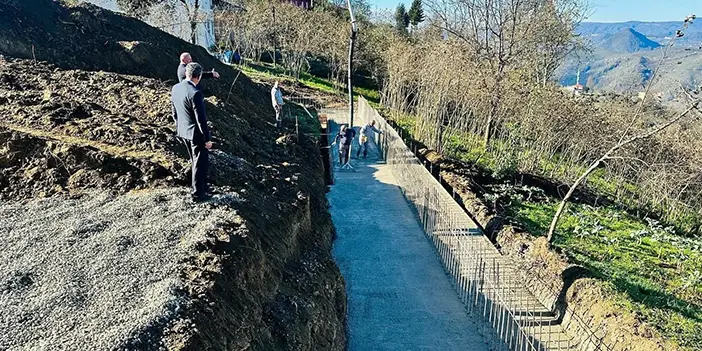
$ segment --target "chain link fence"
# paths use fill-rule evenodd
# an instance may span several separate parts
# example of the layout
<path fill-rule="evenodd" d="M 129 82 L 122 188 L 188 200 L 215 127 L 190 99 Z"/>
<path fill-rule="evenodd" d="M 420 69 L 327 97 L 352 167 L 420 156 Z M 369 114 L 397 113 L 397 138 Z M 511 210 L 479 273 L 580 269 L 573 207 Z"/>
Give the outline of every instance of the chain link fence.
<path fill-rule="evenodd" d="M 572 308 L 566 309 L 565 315 L 556 316 L 555 297 L 544 305 L 542 296 L 554 293 L 550 285 L 536 297 L 526 285 L 533 279 L 500 254 L 475 223 L 455 200 L 457 194 L 448 192 L 441 186 L 441 175 L 436 179 L 431 165 L 425 166 L 406 145 L 400 136 L 384 118 L 363 99 L 359 96 L 357 119 L 359 124 L 365 124 L 373 120 L 383 133 L 374 137 L 382 158 L 388 164 L 403 194 L 415 211 L 427 237 L 432 243 L 468 312 L 481 318 L 484 331 L 494 336 L 493 350 L 568 350 L 603 351 L 613 349 L 604 343 L 604 327 L 595 333 L 587 327 L 587 321 L 575 314 Z M 581 324 L 576 334 L 566 332 L 573 322 Z"/>

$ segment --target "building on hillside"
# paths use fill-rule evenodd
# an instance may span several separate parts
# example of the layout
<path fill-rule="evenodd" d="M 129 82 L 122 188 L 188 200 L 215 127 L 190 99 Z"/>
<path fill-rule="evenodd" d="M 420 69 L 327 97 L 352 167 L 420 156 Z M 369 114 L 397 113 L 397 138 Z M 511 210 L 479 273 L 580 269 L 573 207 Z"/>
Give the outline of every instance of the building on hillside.
<path fill-rule="evenodd" d="M 576 84 L 571 86 L 567 86 L 563 87 L 564 90 L 573 94 L 574 95 L 581 95 L 588 92 L 590 90 L 589 89 L 580 83 L 581 74 L 580 70 L 578 70 L 576 76 Z"/>
<path fill-rule="evenodd" d="M 215 45 L 214 19 L 213 6 L 213 0 L 183 0 L 189 5 L 187 6 L 181 0 L 173 2 L 174 6 L 172 11 L 165 9 L 169 6 L 162 3 L 154 5 L 148 10 L 148 14 L 143 20 L 151 25 L 189 42 L 202 46 L 208 49 Z M 84 0 L 90 3 L 115 12 L 124 12 L 118 3 L 118 0 Z M 197 2 L 198 6 L 197 14 L 190 16 L 188 12 L 190 8 L 194 7 Z M 195 33 L 192 32 L 190 18 L 197 18 L 196 22 Z"/>
<path fill-rule="evenodd" d="M 230 10 L 239 11 L 245 11 L 245 9 L 239 0 L 212 0 L 213 8 L 218 9 Z M 313 9 L 313 0 L 278 0 L 281 2 L 286 2 L 299 7 L 306 9 Z"/>
<path fill-rule="evenodd" d="M 581 95 L 587 93 L 589 89 L 581 84 L 578 83 L 578 84 L 570 86 L 566 86 L 562 87 L 563 90 L 574 95 Z"/>
<path fill-rule="evenodd" d="M 664 97 L 664 93 L 662 92 L 658 92 L 654 94 L 653 93 L 649 93 L 649 96 L 654 98 L 658 100 L 658 101 L 662 101 Z M 644 91 L 642 92 L 638 92 L 637 96 L 638 98 L 638 100 L 642 100 L 646 99 L 646 92 Z"/>

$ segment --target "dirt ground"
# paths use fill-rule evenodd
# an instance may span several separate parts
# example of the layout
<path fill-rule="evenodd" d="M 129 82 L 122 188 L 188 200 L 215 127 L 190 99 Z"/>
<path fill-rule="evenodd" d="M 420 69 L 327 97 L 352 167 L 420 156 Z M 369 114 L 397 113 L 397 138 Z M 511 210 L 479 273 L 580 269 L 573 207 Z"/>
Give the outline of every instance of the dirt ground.
<path fill-rule="evenodd" d="M 262 350 L 337 350 L 345 348 L 345 308 L 344 282 L 330 256 L 333 229 L 326 204 L 322 162 L 315 140 L 288 133 L 280 134 L 269 124 L 274 118 L 269 105 L 269 87 L 251 82 L 243 73 L 231 87 L 237 72 L 206 54 L 203 50 L 136 20 L 86 5 L 67 8 L 49 0 L 0 0 L 0 87 L 0 200 L 3 206 L 29 208 L 39 199 L 50 197 L 57 207 L 84 200 L 97 192 L 121 199 L 134 193 L 182 190 L 190 179 L 185 150 L 175 138 L 168 99 L 180 52 L 189 51 L 206 69 L 215 67 L 223 77 L 204 82 L 208 113 L 216 148 L 211 157 L 210 182 L 219 195 L 201 210 L 227 213 L 241 220 L 217 222 L 193 245 L 167 279 L 176 279 L 182 286 L 183 308 L 176 314 L 152 314 L 148 323 L 117 343 L 128 349 L 221 350 L 243 349 Z M 19 349 L 33 348 L 29 338 L 3 328 L 1 350 L 7 342 Z M 35 221 L 35 236 L 51 236 L 53 231 Z M 8 259 L 0 262 L 3 271 L 16 271 L 17 260 Z M 24 293 L 40 293 L 45 287 L 38 278 Z M 109 227 L 94 229 L 97 240 L 108 239 Z M 106 252 L 94 250 L 90 260 L 102 261 Z M 50 302 L 46 308 L 63 309 L 64 300 Z M 182 214 L 176 205 L 166 214 L 174 219 Z M 106 278 L 118 274 L 115 267 L 100 272 Z M 50 254 L 26 248 L 26 255 Z M 106 336 L 97 330 L 90 338 L 98 340 Z M 61 345 L 47 345 L 38 349 L 61 349 Z M 161 250 L 175 249 L 163 244 Z"/>

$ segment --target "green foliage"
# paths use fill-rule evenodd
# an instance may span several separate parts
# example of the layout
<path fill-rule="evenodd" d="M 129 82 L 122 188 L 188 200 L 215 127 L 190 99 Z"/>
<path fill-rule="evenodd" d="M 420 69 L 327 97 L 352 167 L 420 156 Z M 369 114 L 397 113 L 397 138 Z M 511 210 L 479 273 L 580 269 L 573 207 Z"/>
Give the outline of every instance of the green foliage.
<path fill-rule="evenodd" d="M 702 241 L 698 239 L 689 239 L 678 236 L 671 226 L 665 226 L 653 219 L 641 220 L 615 208 L 599 208 L 573 203 L 560 222 L 554 244 L 568 256 L 570 262 L 584 266 L 597 278 L 607 283 L 615 293 L 613 297 L 619 305 L 634 312 L 651 325 L 658 329 L 665 338 L 670 338 L 684 346 L 693 349 L 702 348 Z M 553 199 L 543 202 L 526 201 L 522 195 L 515 195 L 508 210 L 509 215 L 529 232 L 537 236 L 545 235 L 558 203 Z"/>
<path fill-rule="evenodd" d="M 285 74 L 285 70 L 279 66 L 274 67 L 270 64 L 262 63 L 260 64 L 252 64 L 248 66 L 241 66 L 242 71 L 250 77 L 265 80 L 286 79 L 295 80 L 309 88 L 315 89 L 322 92 L 334 95 L 342 95 L 346 93 L 341 91 L 341 87 L 329 80 L 312 75 L 308 73 L 300 73 L 299 79 Z M 378 90 L 358 87 L 354 87 L 354 98 L 357 99 L 359 95 L 362 96 L 371 103 L 375 104 L 379 103 L 380 98 Z"/>
<path fill-rule="evenodd" d="M 425 19 L 421 0 L 413 0 L 410 9 L 408 13 L 411 25 L 415 27 Z"/>
<path fill-rule="evenodd" d="M 395 21 L 395 27 L 398 31 L 402 33 L 406 33 L 406 30 L 409 25 L 410 21 L 410 15 L 406 11 L 404 3 L 400 3 L 397 7 L 394 17 Z"/>

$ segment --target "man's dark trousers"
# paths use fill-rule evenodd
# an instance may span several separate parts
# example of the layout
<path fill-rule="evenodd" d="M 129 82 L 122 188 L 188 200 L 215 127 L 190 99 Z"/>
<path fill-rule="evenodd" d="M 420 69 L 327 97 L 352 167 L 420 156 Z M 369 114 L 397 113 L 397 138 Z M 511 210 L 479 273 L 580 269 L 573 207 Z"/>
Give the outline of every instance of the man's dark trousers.
<path fill-rule="evenodd" d="M 364 158 L 367 158 L 368 149 L 369 143 L 369 141 L 367 141 L 359 145 L 359 148 L 357 152 L 357 157 L 360 157 L 361 149 L 363 149 L 363 152 Z"/>
<path fill-rule="evenodd" d="M 189 145 L 189 150 L 192 166 L 192 192 L 193 197 L 200 198 L 206 195 L 207 187 L 207 177 L 209 166 L 209 150 L 204 145 L 198 145 L 191 141 L 187 141 Z"/>

